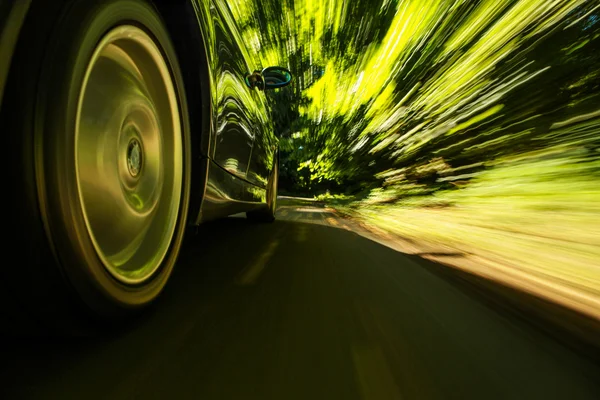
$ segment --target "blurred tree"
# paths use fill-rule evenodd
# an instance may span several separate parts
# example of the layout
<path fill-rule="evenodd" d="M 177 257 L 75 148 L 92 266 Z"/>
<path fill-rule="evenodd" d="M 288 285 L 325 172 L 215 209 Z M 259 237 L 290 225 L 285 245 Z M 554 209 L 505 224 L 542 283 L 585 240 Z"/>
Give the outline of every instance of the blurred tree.
<path fill-rule="evenodd" d="M 567 129 L 570 119 L 597 121 L 600 74 L 600 28 L 597 3 L 580 0 L 549 2 L 542 0 L 359 0 L 351 2 L 340 0 L 232 0 L 231 6 L 244 38 L 254 46 L 258 65 L 284 65 L 291 69 L 295 77 L 293 86 L 269 94 L 276 131 L 281 134 L 282 186 L 283 190 L 307 193 L 331 190 L 357 193 L 383 185 L 415 184 L 435 189 L 461 186 L 485 167 L 487 161 L 508 155 L 520 154 L 554 145 L 586 146 L 594 154 L 598 146 L 598 128 L 592 121 L 587 128 Z"/>

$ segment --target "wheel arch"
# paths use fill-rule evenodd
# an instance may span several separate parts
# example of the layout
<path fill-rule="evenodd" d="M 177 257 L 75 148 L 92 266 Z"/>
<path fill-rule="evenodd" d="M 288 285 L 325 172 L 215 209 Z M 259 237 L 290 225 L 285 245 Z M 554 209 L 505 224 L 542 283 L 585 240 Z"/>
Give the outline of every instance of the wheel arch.
<path fill-rule="evenodd" d="M 188 225 L 196 225 L 204 197 L 208 178 L 209 160 L 213 144 L 214 120 L 214 93 L 215 87 L 206 38 L 209 34 L 211 21 L 209 15 L 210 10 L 201 8 L 208 2 L 197 2 L 189 0 L 151 0 L 164 20 L 176 50 L 184 79 L 192 137 L 192 187 L 190 207 L 188 214 Z"/>

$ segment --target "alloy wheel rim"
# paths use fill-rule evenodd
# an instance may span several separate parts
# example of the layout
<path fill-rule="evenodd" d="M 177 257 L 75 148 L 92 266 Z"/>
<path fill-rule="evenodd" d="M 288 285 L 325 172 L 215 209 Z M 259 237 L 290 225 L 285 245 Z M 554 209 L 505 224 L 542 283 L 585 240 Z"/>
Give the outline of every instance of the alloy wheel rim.
<path fill-rule="evenodd" d="M 151 37 L 138 27 L 126 25 L 114 28 L 107 33 L 96 48 L 88 65 L 79 97 L 75 134 L 75 164 L 78 195 L 87 231 L 99 258 L 106 269 L 119 281 L 129 284 L 140 284 L 150 279 L 159 268 L 167 254 L 177 225 L 183 181 L 183 148 L 180 115 L 176 91 L 169 68 L 159 48 Z"/>

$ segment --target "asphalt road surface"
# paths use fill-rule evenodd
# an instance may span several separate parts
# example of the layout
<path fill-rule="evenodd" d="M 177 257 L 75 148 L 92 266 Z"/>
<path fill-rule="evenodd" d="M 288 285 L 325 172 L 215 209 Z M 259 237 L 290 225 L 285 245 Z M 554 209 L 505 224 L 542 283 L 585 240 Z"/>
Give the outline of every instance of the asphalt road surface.
<path fill-rule="evenodd" d="M 285 205 L 278 210 L 278 220 L 273 224 L 251 224 L 243 218 L 234 217 L 204 225 L 196 236 L 189 238 L 173 278 L 159 302 L 145 315 L 121 333 L 105 337 L 58 341 L 4 340 L 0 399 L 239 399 L 364 400 L 413 399 L 600 399 L 600 367 L 593 358 L 561 343 L 523 319 L 503 311 L 436 271 L 444 268 L 428 260 L 402 254 L 356 233 L 356 227 L 325 209 L 308 205 Z"/>

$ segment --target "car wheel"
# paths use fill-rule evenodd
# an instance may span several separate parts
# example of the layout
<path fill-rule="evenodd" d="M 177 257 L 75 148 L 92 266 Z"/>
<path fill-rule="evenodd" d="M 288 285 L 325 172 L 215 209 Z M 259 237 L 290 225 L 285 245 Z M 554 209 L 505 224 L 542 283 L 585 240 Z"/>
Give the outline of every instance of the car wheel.
<path fill-rule="evenodd" d="M 8 91 L 8 122 L 19 134 L 16 144 L 21 150 L 12 160 L 25 166 L 14 183 L 22 227 L 16 239 L 23 248 L 36 249 L 36 255 L 30 255 L 21 271 L 10 276 L 18 284 L 19 300 L 34 314 L 43 309 L 48 301 L 57 303 L 52 310 L 63 309 L 73 299 L 82 300 L 75 308 L 104 321 L 122 317 L 149 304 L 160 294 L 172 271 L 182 243 L 190 197 L 191 153 L 189 125 L 183 79 L 174 48 L 161 17 L 150 2 L 141 0 L 85 0 L 44 6 L 39 2 L 26 23 L 11 72 L 14 81 Z M 57 16 L 50 25 L 46 21 L 53 15 Z M 41 319 L 52 320 L 47 314 Z"/>
<path fill-rule="evenodd" d="M 266 205 L 263 209 L 251 211 L 246 213 L 247 218 L 252 221 L 259 222 L 274 222 L 275 220 L 277 201 L 278 172 L 278 161 L 276 161 L 273 169 L 271 175 L 267 189 L 267 201 Z"/>

